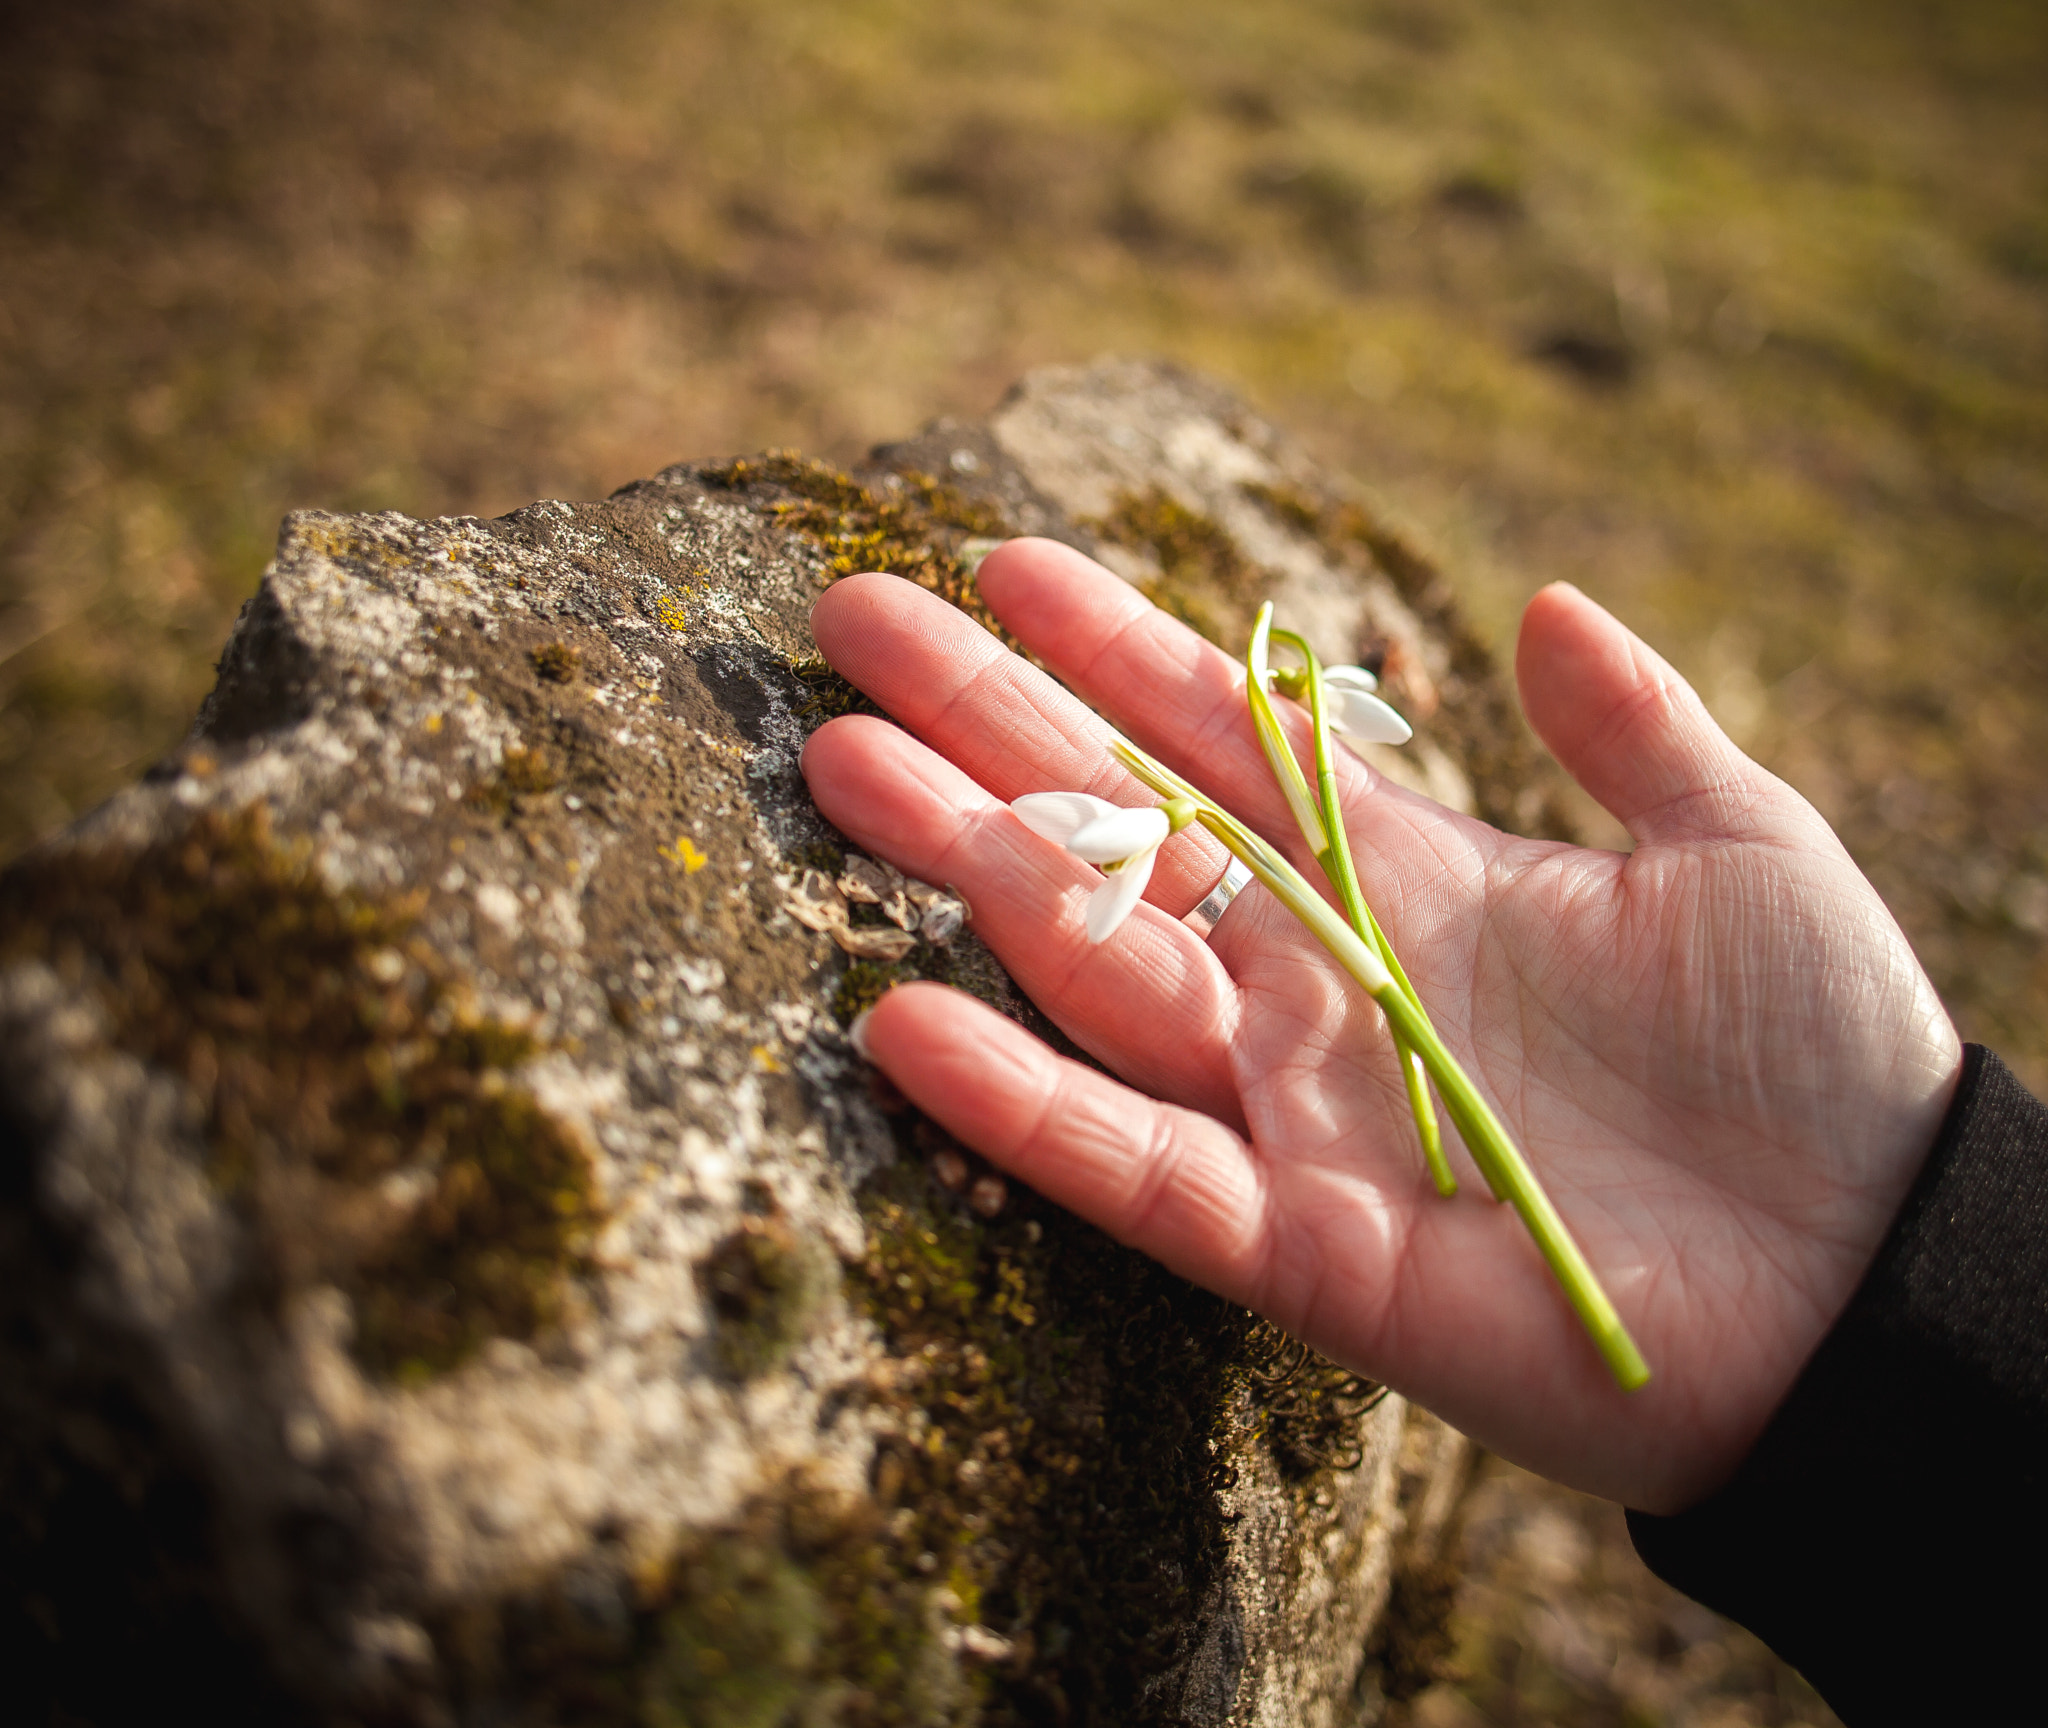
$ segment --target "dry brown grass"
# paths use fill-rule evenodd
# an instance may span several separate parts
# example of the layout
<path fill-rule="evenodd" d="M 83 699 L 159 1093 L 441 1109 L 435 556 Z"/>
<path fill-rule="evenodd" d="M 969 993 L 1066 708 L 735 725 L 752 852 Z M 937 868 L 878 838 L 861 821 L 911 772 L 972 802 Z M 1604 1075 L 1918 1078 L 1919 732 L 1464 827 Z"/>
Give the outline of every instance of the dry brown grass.
<path fill-rule="evenodd" d="M 830 0 L 399 5 L 395 0 L 104 0 L 67 8 L 11 6 L 0 64 L 0 853 L 58 824 L 136 772 L 181 732 L 284 509 L 300 505 L 493 514 L 540 495 L 594 496 L 673 459 L 788 443 L 842 458 L 939 412 L 977 413 L 1026 366 L 1114 349 L 1162 352 L 1221 373 L 1356 474 L 1446 553 L 1497 644 L 1538 582 L 1570 575 L 1667 649 L 1742 741 L 1821 804 L 1889 897 L 1969 1034 L 1998 1044 L 2037 1088 L 2048 1087 L 2048 115 L 2048 35 L 2031 0 L 1953 7 L 1912 0 L 1705 0 L 1691 8 L 1463 0 L 1047 0 L 978 8 Z"/>
<path fill-rule="evenodd" d="M 1384 492 L 1452 555 L 1496 641 L 1538 580 L 1570 574 L 1661 641 L 1751 747 L 1817 798 L 1875 873 L 1967 1024 L 2048 1082 L 2048 812 L 2043 608 L 2048 605 L 2048 164 L 2038 92 L 2048 55 L 2031 7 L 1721 3 L 1656 14 L 1600 0 L 1542 6 L 1037 0 L 1032 6 L 532 4 L 107 0 L 95 7 L 19 9 L 0 79 L 0 847 L 15 848 L 129 777 L 179 732 L 283 509 L 299 504 L 493 513 L 542 494 L 597 494 L 676 457 L 787 443 L 842 456 L 940 411 L 975 412 L 1025 366 L 1117 348 L 1167 352 L 1221 372 Z"/>
<path fill-rule="evenodd" d="M 1435 1686 L 1392 1716 L 1384 1728 L 1837 1728 L 1838 1720 L 1806 1683 L 1754 1638 L 1646 1574 L 1628 1539 L 1620 1508 L 1564 1489 L 1496 1460 L 1487 1461 L 1471 1498 L 1464 1542 L 1465 1576 L 1452 1622 L 1459 1681 Z"/>

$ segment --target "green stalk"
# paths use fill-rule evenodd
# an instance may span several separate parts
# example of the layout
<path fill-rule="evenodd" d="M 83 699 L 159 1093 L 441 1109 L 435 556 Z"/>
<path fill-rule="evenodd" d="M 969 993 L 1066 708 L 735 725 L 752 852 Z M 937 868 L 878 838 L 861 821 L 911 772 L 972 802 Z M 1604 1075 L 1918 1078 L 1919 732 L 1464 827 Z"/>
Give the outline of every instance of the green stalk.
<path fill-rule="evenodd" d="M 1624 1391 L 1637 1389 L 1649 1380 L 1650 1370 L 1589 1263 L 1530 1166 L 1466 1074 L 1424 1021 L 1418 1019 L 1411 1035 L 1454 1116 L 1470 1150 L 1493 1186 L 1517 1211 L 1581 1321 Z M 1412 1006 L 1396 988 L 1375 995 L 1391 1022 L 1412 1013 Z"/>
<path fill-rule="evenodd" d="M 1273 607 L 1268 601 L 1257 616 L 1247 651 L 1247 697 L 1257 736 L 1312 854 L 1340 895 L 1355 931 L 1375 948 L 1419 1013 L 1422 1007 L 1359 889 L 1335 792 L 1318 662 L 1304 639 L 1290 632 L 1280 633 L 1307 661 L 1320 796 L 1312 796 L 1266 690 Z M 1414 1049 L 1395 1031 L 1397 1057 L 1428 1169 L 1440 1195 L 1454 1196 L 1458 1185 L 1444 1152 L 1425 1071 Z"/>
<path fill-rule="evenodd" d="M 1393 948 L 1363 897 L 1350 847 L 1337 790 L 1320 661 L 1306 640 L 1292 632 L 1275 633 L 1301 655 L 1307 672 L 1320 812 L 1327 843 L 1317 854 L 1319 863 L 1338 891 L 1354 929 L 1375 947 L 1417 1015 L 1427 1022 L 1427 1015 Z M 1428 1168 L 1439 1193 L 1446 1198 L 1455 1195 L 1458 1186 L 1443 1149 L 1441 1133 L 1429 1093 L 1425 1067 L 1419 1054 L 1396 1030 L 1395 1039 L 1400 1066 Z M 1506 1198 L 1494 1187 L 1495 1199 Z"/>
<path fill-rule="evenodd" d="M 1270 601 L 1261 607 L 1250 639 L 1246 659 L 1248 704 L 1256 733 L 1276 779 L 1311 853 L 1319 856 L 1331 843 L 1326 824 L 1288 743 L 1266 689 L 1268 673 L 1268 642 L 1271 631 L 1273 608 Z"/>
<path fill-rule="evenodd" d="M 1112 736 L 1112 753 L 1136 778 L 1166 799 L 1185 798 L 1197 806 L 1197 817 L 1324 946 L 1379 1004 L 1392 1029 L 1419 1054 L 1487 1182 L 1515 1208 L 1582 1324 L 1624 1391 L 1646 1384 L 1651 1372 L 1583 1253 L 1518 1148 L 1422 1012 L 1403 991 L 1378 953 L 1273 847 L 1197 789 L 1124 738 Z"/>

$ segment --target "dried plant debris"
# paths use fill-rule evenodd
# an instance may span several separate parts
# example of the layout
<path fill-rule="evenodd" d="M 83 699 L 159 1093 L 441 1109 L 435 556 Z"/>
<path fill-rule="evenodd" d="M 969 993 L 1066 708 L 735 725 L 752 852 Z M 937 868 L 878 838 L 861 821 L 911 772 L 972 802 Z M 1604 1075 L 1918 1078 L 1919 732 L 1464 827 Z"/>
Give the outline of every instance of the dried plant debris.
<path fill-rule="evenodd" d="M 966 903 L 945 890 L 906 878 L 884 862 L 857 856 L 850 859 L 836 880 L 819 868 L 809 868 L 784 900 L 784 909 L 803 926 L 830 935 L 843 950 L 861 960 L 901 962 L 920 942 L 945 945 L 964 927 Z M 856 909 L 871 908 L 882 922 L 856 921 Z"/>

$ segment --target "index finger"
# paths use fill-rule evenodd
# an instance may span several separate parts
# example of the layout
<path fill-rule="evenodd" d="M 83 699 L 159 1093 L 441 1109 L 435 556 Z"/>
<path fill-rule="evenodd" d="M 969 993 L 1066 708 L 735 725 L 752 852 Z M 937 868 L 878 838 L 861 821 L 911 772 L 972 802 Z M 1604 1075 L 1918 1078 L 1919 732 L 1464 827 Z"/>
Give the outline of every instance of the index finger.
<path fill-rule="evenodd" d="M 1277 842 L 1289 845 L 1300 837 L 1248 716 L 1244 665 L 1157 606 L 1104 566 L 1058 541 L 1021 537 L 992 551 L 976 572 L 982 596 L 1007 628 L 1084 702 L 1101 710 L 1135 741 Z M 1347 751 L 1338 751 L 1335 762 L 1340 800 L 1355 817 L 1366 813 L 1365 799 L 1423 823 L 1446 816 L 1478 834 L 1493 835 L 1493 829 L 1396 784 Z M 1283 701 L 1275 707 L 1301 762 L 1311 759 L 1310 728 L 1305 712 Z"/>
<path fill-rule="evenodd" d="M 956 609 L 899 577 L 866 573 L 846 577 L 829 588 L 812 611 L 812 629 L 821 651 L 834 668 L 1004 803 L 1031 792 L 1081 790 L 1123 805 L 1155 801 L 1109 754 L 1110 728 L 1099 716 Z M 1186 914 L 1207 894 L 1225 870 L 1226 858 L 1219 844 L 1199 830 L 1188 830 L 1162 848 L 1145 899 L 1177 917 Z"/>
<path fill-rule="evenodd" d="M 1249 720 L 1243 667 L 1101 565 L 1057 541 L 1019 538 L 991 552 L 976 574 L 982 595 L 1007 628 L 1083 701 L 1097 706 L 1131 738 L 1276 843 L 1312 881 L 1321 878 Z M 1475 890 L 1510 841 L 1496 829 L 1392 782 L 1346 750 L 1334 752 L 1338 795 L 1348 830 L 1368 843 L 1357 847 L 1357 865 L 1368 899 L 1391 932 L 1415 939 L 1438 930 L 1461 932 L 1470 922 Z M 1299 763 L 1313 759 L 1309 719 L 1300 708 L 1284 700 L 1274 705 Z"/>
<path fill-rule="evenodd" d="M 852 839 L 920 879 L 954 886 L 970 906 L 972 927 L 1035 1003 L 1077 1043 L 1143 1090 L 1235 1125 L 1243 1122 L 1231 1053 L 1239 1012 L 1238 994 L 1218 959 L 1185 925 L 1141 908 L 1106 943 L 1092 943 L 1085 934 L 1083 906 L 1099 876 L 1031 831 L 969 776 L 899 729 L 869 716 L 844 716 L 828 722 L 806 744 L 802 766 L 821 813 Z"/>

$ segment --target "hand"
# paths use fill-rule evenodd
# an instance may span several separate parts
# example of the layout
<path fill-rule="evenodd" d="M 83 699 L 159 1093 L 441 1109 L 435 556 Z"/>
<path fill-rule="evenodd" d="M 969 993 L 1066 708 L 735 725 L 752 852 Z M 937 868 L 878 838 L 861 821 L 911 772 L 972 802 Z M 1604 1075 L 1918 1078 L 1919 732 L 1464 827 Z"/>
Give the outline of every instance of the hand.
<path fill-rule="evenodd" d="M 1646 1389 L 1618 1390 L 1510 1209 L 1493 1204 L 1468 1163 L 1459 1195 L 1444 1201 L 1427 1178 L 1387 1030 L 1376 1008 L 1261 888 L 1247 888 L 1204 939 L 1182 920 L 1223 871 L 1215 841 L 1193 829 L 1168 843 L 1139 911 L 1102 947 L 1085 943 L 1081 908 L 1099 876 L 1027 830 L 1003 806 L 1026 792 L 1078 788 L 1128 804 L 1154 801 L 1105 755 L 1107 720 L 1261 831 L 1318 881 L 1252 733 L 1238 665 L 1070 548 L 1026 539 L 992 553 L 978 577 L 989 606 L 1074 695 L 939 600 L 892 576 L 848 577 L 821 598 L 812 623 L 827 659 L 910 730 L 865 717 L 835 719 L 809 741 L 804 768 L 822 812 L 860 845 L 968 899 L 975 929 L 1051 1019 L 1128 1085 L 1065 1059 L 965 995 L 922 983 L 886 995 L 866 1029 L 873 1058 L 920 1108 L 998 1165 L 1117 1236 L 1427 1406 L 1494 1449 L 1552 1477 L 1654 1512 L 1681 1510 L 1732 1472 L 1854 1290 L 1927 1152 L 1960 1073 L 1958 1038 L 1896 924 L 1816 811 L 1735 749 L 1675 672 L 1605 612 L 1564 584 L 1539 592 L 1523 618 L 1516 673 L 1529 719 L 1558 759 L 1635 837 L 1631 856 L 1516 838 L 1396 787 L 1346 755 L 1341 792 L 1365 891 L 1438 1027 L 1532 1161 L 1654 1369 Z"/>

